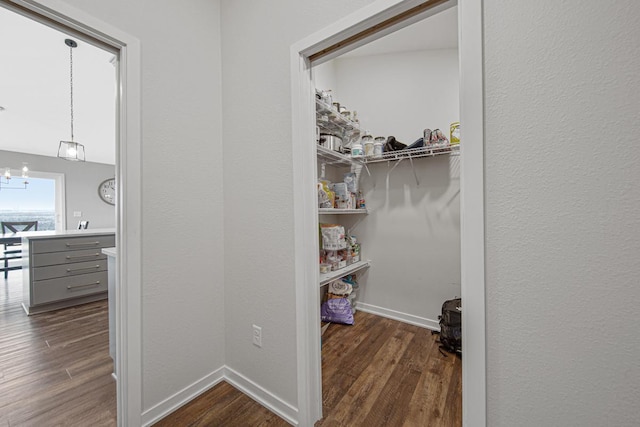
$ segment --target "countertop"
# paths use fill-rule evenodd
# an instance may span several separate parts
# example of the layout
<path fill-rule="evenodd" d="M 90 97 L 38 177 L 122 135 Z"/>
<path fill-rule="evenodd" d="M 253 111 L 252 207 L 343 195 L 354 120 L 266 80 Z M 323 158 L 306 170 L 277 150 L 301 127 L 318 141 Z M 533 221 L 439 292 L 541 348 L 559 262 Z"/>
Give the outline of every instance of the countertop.
<path fill-rule="evenodd" d="M 73 237 L 86 236 L 88 237 L 106 235 L 115 233 L 115 228 L 106 228 L 104 229 L 68 230 L 56 231 L 52 230 L 42 231 L 37 231 L 21 232 L 17 234 L 24 239 L 32 240 L 39 239 L 46 239 L 60 237 L 65 237 L 69 236 Z"/>
<path fill-rule="evenodd" d="M 102 248 L 101 252 L 106 255 L 110 257 L 116 257 L 116 248 L 114 247 L 110 247 L 106 248 Z"/>

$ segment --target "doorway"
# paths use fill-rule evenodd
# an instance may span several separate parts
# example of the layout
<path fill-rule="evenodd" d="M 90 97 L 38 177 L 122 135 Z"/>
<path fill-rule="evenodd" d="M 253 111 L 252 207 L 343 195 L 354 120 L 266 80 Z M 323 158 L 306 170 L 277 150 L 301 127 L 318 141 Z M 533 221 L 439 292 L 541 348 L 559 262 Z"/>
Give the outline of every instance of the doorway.
<path fill-rule="evenodd" d="M 460 2 L 458 19 L 460 31 L 460 104 L 461 134 L 464 141 L 461 147 L 461 286 L 465 309 L 463 319 L 463 346 L 465 353 L 463 360 L 463 424 L 485 425 L 484 284 L 483 145 L 481 0 Z M 296 292 L 298 331 L 298 358 L 300 423 L 312 425 L 321 415 L 320 332 L 316 322 L 319 317 L 318 276 L 315 248 L 307 242 L 318 242 L 314 224 L 317 213 L 315 195 L 306 190 L 315 186 L 314 167 L 310 167 L 315 158 L 314 147 L 310 144 L 293 144 L 296 224 Z M 293 141 L 313 141 L 315 114 L 311 68 L 343 53 L 452 6 L 457 2 L 429 1 L 418 3 L 408 1 L 378 2 L 350 16 L 331 27 L 295 44 L 292 48 Z"/>
<path fill-rule="evenodd" d="M 117 417 L 119 425 L 139 425 L 141 416 L 141 375 L 140 368 L 141 358 L 140 337 L 141 321 L 140 276 L 141 248 L 140 225 L 141 220 L 140 195 L 141 180 L 140 171 L 140 44 L 138 40 L 125 33 L 64 4 L 51 5 L 44 1 L 0 0 L 0 6 L 42 24 L 59 30 L 79 40 L 114 52 L 119 60 L 116 66 L 117 84 L 116 95 L 117 99 L 116 114 L 116 164 L 115 171 L 117 190 L 116 219 L 116 242 L 117 252 L 115 330 L 117 351 L 116 370 L 119 374 L 117 385 Z"/>

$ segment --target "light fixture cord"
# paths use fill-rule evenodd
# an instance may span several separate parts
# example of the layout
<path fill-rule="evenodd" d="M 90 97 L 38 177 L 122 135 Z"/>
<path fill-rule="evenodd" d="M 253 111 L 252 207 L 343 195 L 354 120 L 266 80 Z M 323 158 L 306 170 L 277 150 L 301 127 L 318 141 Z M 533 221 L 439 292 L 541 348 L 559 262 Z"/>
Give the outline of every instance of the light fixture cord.
<path fill-rule="evenodd" d="M 74 47 L 70 46 L 70 100 L 70 114 L 71 122 L 70 120 L 71 128 L 71 142 L 74 142 L 74 130 L 73 121 L 74 117 L 73 100 L 73 56 L 72 52 Z"/>

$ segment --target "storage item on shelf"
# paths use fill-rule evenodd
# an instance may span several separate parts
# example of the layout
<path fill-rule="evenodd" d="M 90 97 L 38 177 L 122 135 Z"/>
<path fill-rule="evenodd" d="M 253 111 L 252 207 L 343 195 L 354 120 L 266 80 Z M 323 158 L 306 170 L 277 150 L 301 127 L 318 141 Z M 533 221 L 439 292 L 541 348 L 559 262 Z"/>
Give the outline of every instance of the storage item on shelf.
<path fill-rule="evenodd" d="M 406 147 L 406 149 L 412 149 L 419 148 L 424 146 L 424 138 L 420 137 L 422 138 L 419 138 L 413 143 Z"/>
<path fill-rule="evenodd" d="M 450 126 L 450 145 L 456 145 L 460 143 L 460 122 L 452 122 Z"/>
<path fill-rule="evenodd" d="M 350 304 L 352 309 L 352 313 L 354 313 L 355 315 L 356 309 L 357 295 L 359 290 L 359 286 L 357 282 L 355 282 L 352 286 L 352 291 L 347 298 Z"/>
<path fill-rule="evenodd" d="M 370 135 L 364 135 L 361 139 L 361 144 L 362 142 L 364 155 L 366 157 L 370 157 L 374 155 L 374 141 L 372 136 Z"/>
<path fill-rule="evenodd" d="M 332 93 L 329 97 L 330 90 L 321 91 L 316 89 L 316 112 L 317 124 L 320 128 L 321 133 L 334 135 L 342 138 L 342 150 L 350 148 L 352 143 L 358 140 L 360 135 L 359 125 L 355 110 L 349 114 L 346 108 L 334 99 Z"/>
<path fill-rule="evenodd" d="M 349 325 L 353 325 L 354 321 L 353 312 L 350 304 L 346 296 L 341 298 L 331 298 L 324 302 L 321 307 L 321 321 L 326 322 L 337 323 Z"/>
<path fill-rule="evenodd" d="M 340 280 L 335 280 L 328 284 L 328 293 L 341 297 L 349 295 L 352 293 L 353 287 L 351 283 L 347 280 L 339 279 Z"/>
<path fill-rule="evenodd" d="M 331 89 L 325 90 L 320 90 L 316 89 L 316 98 L 320 100 L 324 103 L 328 105 L 332 105 L 333 101 L 332 93 Z"/>
<path fill-rule="evenodd" d="M 363 156 L 363 148 L 362 144 L 358 143 L 353 143 L 351 149 L 351 156 L 355 158 L 358 158 Z"/>
<path fill-rule="evenodd" d="M 385 145 L 384 146 L 384 151 L 386 152 L 395 151 L 399 151 L 404 149 L 407 148 L 406 144 L 400 142 L 396 140 L 397 139 L 393 136 L 389 136 L 386 141 Z"/>
<path fill-rule="evenodd" d="M 352 235 L 347 235 L 347 245 L 351 252 L 351 263 L 355 263 L 360 261 L 360 254 L 361 250 L 360 245 L 357 241 L 356 237 Z"/>
<path fill-rule="evenodd" d="M 340 259 L 336 250 L 330 250 L 324 252 L 323 258 L 325 262 L 326 263 L 330 265 L 330 271 L 335 271 L 340 269 Z"/>
<path fill-rule="evenodd" d="M 358 209 L 366 209 L 366 205 L 364 197 L 362 191 L 358 191 L 357 206 Z"/>
<path fill-rule="evenodd" d="M 320 263 L 320 272 L 321 274 L 325 274 L 331 271 L 331 264 L 329 263 Z"/>
<path fill-rule="evenodd" d="M 327 273 L 330 271 L 336 271 L 344 268 L 348 265 L 352 263 L 351 258 L 351 250 L 346 248 L 345 249 L 335 250 L 323 250 L 321 253 L 320 264 L 328 264 L 330 267 L 329 271 L 323 273 Z"/>
<path fill-rule="evenodd" d="M 320 180 L 317 185 L 318 193 L 318 208 L 334 208 L 335 194 L 329 187 L 329 182 L 325 180 Z"/>
<path fill-rule="evenodd" d="M 355 209 L 356 202 L 354 194 L 347 189 L 347 184 L 343 182 L 332 184 L 332 189 L 335 193 L 335 208 L 340 209 Z"/>
<path fill-rule="evenodd" d="M 343 182 L 346 184 L 347 188 L 348 191 L 352 193 L 357 193 L 359 188 L 358 187 L 358 183 L 357 174 L 354 172 L 349 172 L 344 174 Z"/>
<path fill-rule="evenodd" d="M 330 199 L 328 194 L 324 189 L 322 184 L 318 183 L 317 185 L 318 189 L 318 207 L 321 208 L 332 208 L 331 200 Z"/>
<path fill-rule="evenodd" d="M 430 129 L 425 129 L 424 134 L 425 132 L 425 136 L 424 143 L 425 141 L 425 146 L 433 148 L 443 148 L 449 146 L 449 142 L 440 129 L 436 129 L 429 132 L 429 136 L 427 139 L 427 132 Z"/>
<path fill-rule="evenodd" d="M 335 241 L 325 243 L 325 238 L 327 233 L 321 235 L 322 243 L 322 248 L 320 252 L 319 260 L 320 264 L 328 264 L 330 267 L 330 271 L 335 271 L 346 267 L 360 261 L 360 257 L 361 249 L 354 236 L 347 236 L 342 238 L 338 237 Z M 325 226 L 331 226 L 326 228 L 333 231 L 334 224 L 321 224 L 321 230 Z M 338 234 L 344 231 L 342 226 L 334 226 L 339 227 L 336 232 Z M 330 249 L 342 245 L 344 247 L 337 249 Z M 329 272 L 325 270 L 323 273 Z"/>
<path fill-rule="evenodd" d="M 342 138 L 336 135 L 331 134 L 321 133 L 319 140 L 319 145 L 320 145 L 328 149 L 340 152 L 342 151 L 342 146 L 343 142 Z"/>
<path fill-rule="evenodd" d="M 322 248 L 326 250 L 337 250 L 346 248 L 345 231 L 343 225 L 331 224 L 320 224 L 322 240 Z"/>
<path fill-rule="evenodd" d="M 381 158 L 384 150 L 384 145 L 386 141 L 384 137 L 376 137 L 373 146 L 373 157 L 375 158 Z"/>

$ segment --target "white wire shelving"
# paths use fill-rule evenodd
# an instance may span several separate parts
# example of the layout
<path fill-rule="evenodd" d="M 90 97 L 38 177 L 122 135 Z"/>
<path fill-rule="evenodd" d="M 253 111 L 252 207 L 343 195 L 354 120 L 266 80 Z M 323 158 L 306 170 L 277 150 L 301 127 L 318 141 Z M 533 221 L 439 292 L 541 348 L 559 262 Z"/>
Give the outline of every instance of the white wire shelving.
<path fill-rule="evenodd" d="M 412 159 L 426 157 L 432 157 L 442 155 L 459 155 L 459 145 L 451 145 L 453 146 L 439 147 L 422 147 L 397 151 L 385 152 L 378 156 L 362 157 L 362 162 L 366 164 L 407 159 Z"/>
<path fill-rule="evenodd" d="M 333 165 L 340 165 L 349 166 L 353 164 L 362 164 L 363 162 L 359 159 L 353 158 L 349 155 L 344 154 L 324 147 L 320 145 L 316 144 L 317 152 L 317 156 L 319 160 L 326 164 Z"/>
<path fill-rule="evenodd" d="M 341 136 L 344 140 L 344 144 L 348 146 L 350 142 L 357 139 L 360 134 L 359 124 L 340 113 L 331 105 L 326 104 L 321 100 L 316 98 L 316 123 L 323 133 L 327 133 Z"/>
<path fill-rule="evenodd" d="M 320 281 L 319 283 L 320 287 L 324 286 L 332 281 L 363 269 L 368 268 L 371 264 L 371 260 L 361 260 L 361 261 L 351 264 L 341 269 L 329 272 L 329 273 L 320 274 Z"/>
<path fill-rule="evenodd" d="M 318 213 L 322 215 L 329 215 L 329 214 L 333 215 L 337 214 L 338 215 L 361 214 L 367 214 L 369 213 L 368 209 L 364 208 L 360 209 L 349 209 L 327 208 L 319 208 Z"/>

